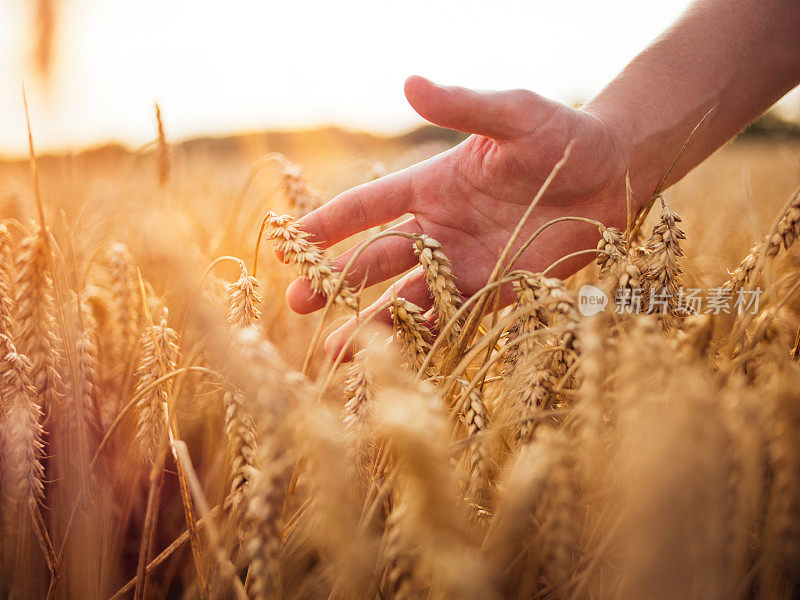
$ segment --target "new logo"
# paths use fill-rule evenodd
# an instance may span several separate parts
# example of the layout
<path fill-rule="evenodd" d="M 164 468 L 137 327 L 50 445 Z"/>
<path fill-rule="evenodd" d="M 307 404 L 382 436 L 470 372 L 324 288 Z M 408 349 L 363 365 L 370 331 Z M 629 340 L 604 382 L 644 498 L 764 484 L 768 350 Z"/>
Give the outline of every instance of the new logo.
<path fill-rule="evenodd" d="M 586 284 L 581 287 L 578 294 L 578 308 L 581 314 L 588 317 L 604 311 L 609 301 L 608 297 L 604 291 L 595 286 Z"/>

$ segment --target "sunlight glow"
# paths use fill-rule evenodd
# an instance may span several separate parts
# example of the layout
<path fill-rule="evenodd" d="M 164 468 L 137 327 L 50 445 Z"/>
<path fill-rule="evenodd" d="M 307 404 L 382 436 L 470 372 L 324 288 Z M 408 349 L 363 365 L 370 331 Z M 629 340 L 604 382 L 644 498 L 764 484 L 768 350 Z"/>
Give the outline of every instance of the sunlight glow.
<path fill-rule="evenodd" d="M 401 131 L 422 122 L 406 104 L 401 88 L 406 75 L 417 73 L 445 83 L 492 89 L 524 87 L 566 102 L 584 99 L 596 91 L 685 8 L 687 0 L 619 0 L 608 2 L 580 0 L 567 4 L 527 0 L 477 1 L 410 0 L 402 3 L 370 2 L 364 0 L 267 2 L 242 0 L 228 2 L 161 0 L 110 2 L 103 0 L 61 0 L 53 76 L 46 90 L 36 79 L 29 55 L 30 8 L 18 0 L 0 0 L 0 153 L 22 153 L 26 144 L 20 88 L 23 79 L 30 90 L 35 133 L 41 149 L 69 149 L 115 140 L 135 146 L 153 138 L 153 101 L 160 102 L 172 139 L 205 134 L 224 134 L 255 129 L 307 127 L 332 124 L 389 133 Z"/>

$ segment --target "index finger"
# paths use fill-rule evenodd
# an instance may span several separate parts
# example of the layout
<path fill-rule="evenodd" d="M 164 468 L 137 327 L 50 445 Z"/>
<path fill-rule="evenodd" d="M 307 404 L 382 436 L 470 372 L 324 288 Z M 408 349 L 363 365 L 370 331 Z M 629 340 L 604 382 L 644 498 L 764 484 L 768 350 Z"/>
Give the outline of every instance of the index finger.
<path fill-rule="evenodd" d="M 344 192 L 299 220 L 304 230 L 312 235 L 312 241 L 326 248 L 355 234 L 375 226 L 390 222 L 408 212 L 413 200 L 413 179 L 417 167 L 413 166 L 408 168 L 361 185 Z"/>

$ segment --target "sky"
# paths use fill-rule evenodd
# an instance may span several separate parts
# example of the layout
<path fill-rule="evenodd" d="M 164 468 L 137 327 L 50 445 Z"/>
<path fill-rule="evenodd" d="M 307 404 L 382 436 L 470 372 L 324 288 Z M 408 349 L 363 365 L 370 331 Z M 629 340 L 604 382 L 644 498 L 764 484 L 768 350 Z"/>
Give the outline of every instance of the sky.
<path fill-rule="evenodd" d="M 380 0 L 213 0 L 61 0 L 52 77 L 47 87 L 38 82 L 30 57 L 32 0 L 0 0 L 0 154 L 23 153 L 27 142 L 21 92 L 22 81 L 28 89 L 35 137 L 40 150 L 57 151 L 116 141 L 135 147 L 154 138 L 153 102 L 160 102 L 169 137 L 175 140 L 201 135 L 222 135 L 246 131 L 334 125 L 383 133 L 402 132 L 422 123 L 405 101 L 401 87 L 408 74 L 420 74 L 442 83 L 486 89 L 526 88 L 567 103 L 587 98 L 599 90 L 623 65 L 681 14 L 688 0 L 574 0 L 567 2 L 528 0 L 405 0 L 399 3 Z"/>

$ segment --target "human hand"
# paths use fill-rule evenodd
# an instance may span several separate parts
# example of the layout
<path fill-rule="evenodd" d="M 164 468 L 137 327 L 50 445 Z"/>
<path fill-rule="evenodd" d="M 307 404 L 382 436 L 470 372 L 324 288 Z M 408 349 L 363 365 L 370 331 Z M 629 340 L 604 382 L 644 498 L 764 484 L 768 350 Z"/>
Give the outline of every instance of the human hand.
<path fill-rule="evenodd" d="M 438 240 L 452 264 L 459 291 L 466 297 L 483 288 L 517 224 L 570 142 L 575 140 L 569 158 L 535 208 L 516 241 L 513 252 L 542 224 L 565 215 L 591 218 L 610 226 L 624 226 L 626 218 L 625 179 L 629 156 L 625 145 L 599 117 L 546 99 L 528 91 L 478 92 L 456 87 L 442 87 L 420 77 L 410 77 L 404 86 L 407 99 L 419 114 L 436 125 L 470 133 L 470 137 L 456 147 L 406 169 L 346 191 L 299 221 L 323 249 L 365 230 L 386 223 L 410 213 L 411 217 L 393 229 L 415 235 L 424 233 Z M 566 254 L 595 247 L 599 230 L 586 222 L 564 221 L 549 227 L 524 253 L 514 268 L 541 271 Z M 360 256 L 346 277 L 350 284 L 372 286 L 413 268 L 417 260 L 409 239 L 390 235 L 371 244 Z M 396 282 L 377 302 L 361 313 L 367 315 L 395 294 L 428 310 L 432 303 L 422 272 L 418 267 Z M 305 280 L 297 279 L 287 290 L 288 305 L 298 313 L 310 313 L 325 306 L 325 297 L 313 294 Z M 591 260 L 591 255 L 583 255 L 560 264 L 551 274 L 566 277 Z M 352 320 L 327 338 L 327 351 L 337 351 L 355 326 Z M 501 292 L 501 305 L 508 305 L 513 298 L 510 288 Z M 350 250 L 334 261 L 342 269 L 354 250 Z M 377 318 L 390 322 L 388 313 Z"/>

